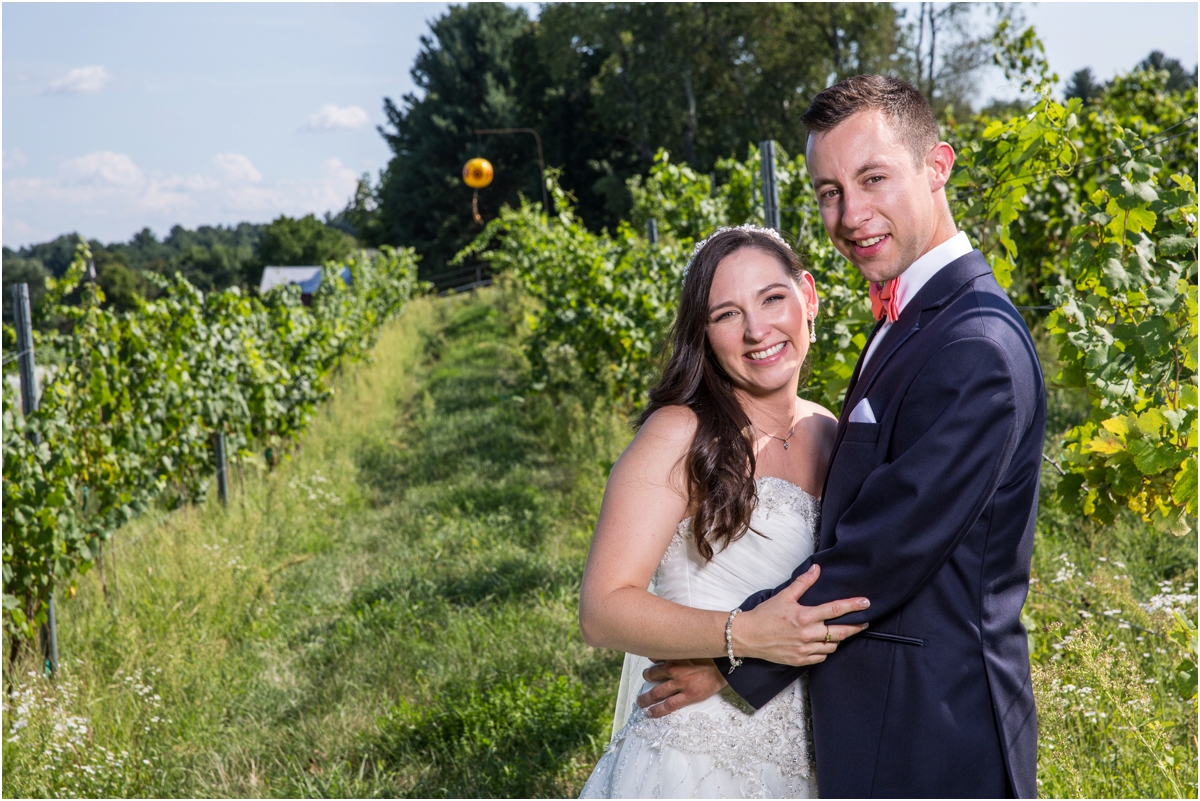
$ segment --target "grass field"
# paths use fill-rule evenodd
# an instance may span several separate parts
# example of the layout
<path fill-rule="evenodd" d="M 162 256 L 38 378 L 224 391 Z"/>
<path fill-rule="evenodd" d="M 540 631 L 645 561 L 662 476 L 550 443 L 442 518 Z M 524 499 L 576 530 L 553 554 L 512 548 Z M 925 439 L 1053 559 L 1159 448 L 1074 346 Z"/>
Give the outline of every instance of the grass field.
<path fill-rule="evenodd" d="M 34 675 L 28 662 L 6 669 L 12 692 L 4 704 L 4 796 L 573 796 L 607 740 L 620 655 L 586 648 L 576 628 L 578 582 L 607 470 L 631 434 L 613 410 L 526 394 L 518 299 L 494 289 L 473 295 L 416 301 L 385 331 L 372 362 L 353 369 L 292 457 L 272 471 L 248 462 L 227 511 L 214 504 L 146 517 L 118 533 L 99 570 L 83 578 L 77 597 L 59 601 L 61 675 L 53 685 Z M 1042 730 L 1040 780 L 1046 796 L 1196 796 L 1196 712 L 1176 685 L 1185 647 L 1166 636 L 1174 624 L 1171 608 L 1195 618 L 1196 540 L 1152 532 L 1131 520 L 1105 528 L 1069 518 L 1045 502 L 1040 517 L 1033 592 L 1027 605 Z M 1055 398 L 1056 414 L 1071 416 L 1071 400 Z"/>

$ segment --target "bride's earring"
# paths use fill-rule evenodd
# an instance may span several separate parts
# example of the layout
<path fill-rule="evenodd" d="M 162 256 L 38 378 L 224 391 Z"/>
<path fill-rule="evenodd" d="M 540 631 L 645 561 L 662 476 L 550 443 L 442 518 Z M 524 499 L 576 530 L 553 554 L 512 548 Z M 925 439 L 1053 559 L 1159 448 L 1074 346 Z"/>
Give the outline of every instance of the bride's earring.
<path fill-rule="evenodd" d="M 817 339 L 815 321 L 815 313 L 810 319 L 810 343 L 816 343 Z"/>

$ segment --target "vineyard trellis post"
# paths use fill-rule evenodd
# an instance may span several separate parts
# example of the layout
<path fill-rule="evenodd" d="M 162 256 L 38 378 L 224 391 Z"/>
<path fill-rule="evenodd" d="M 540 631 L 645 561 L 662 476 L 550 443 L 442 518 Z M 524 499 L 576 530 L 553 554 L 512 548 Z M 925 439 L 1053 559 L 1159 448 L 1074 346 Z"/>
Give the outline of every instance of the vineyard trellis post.
<path fill-rule="evenodd" d="M 764 225 L 777 231 L 781 231 L 780 212 L 775 166 L 775 142 L 771 140 L 766 140 L 759 143 L 760 153 L 762 178 Z"/>
<path fill-rule="evenodd" d="M 35 367 L 30 297 L 28 283 L 17 283 L 12 286 L 14 317 L 17 336 L 17 357 L 20 380 L 23 415 L 27 418 L 39 408 L 40 396 Z M 46 676 L 56 672 L 59 660 L 57 640 L 55 605 L 53 590 L 54 567 L 52 562 L 48 572 L 51 588 L 47 611 L 47 622 L 41 628 L 41 642 Z M 35 446 L 40 444 L 40 435 L 35 430 L 28 435 Z"/>
<path fill-rule="evenodd" d="M 214 437 L 214 444 L 218 497 L 223 507 L 228 506 L 228 487 L 227 464 L 224 432 L 215 432 Z"/>

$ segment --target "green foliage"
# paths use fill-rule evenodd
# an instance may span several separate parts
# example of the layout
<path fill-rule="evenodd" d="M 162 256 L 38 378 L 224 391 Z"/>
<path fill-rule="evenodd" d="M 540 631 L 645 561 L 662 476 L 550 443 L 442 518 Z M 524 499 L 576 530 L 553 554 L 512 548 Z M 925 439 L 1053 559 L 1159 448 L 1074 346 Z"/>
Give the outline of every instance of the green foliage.
<path fill-rule="evenodd" d="M 858 73 L 890 70 L 898 46 L 897 12 L 883 4 L 827 4 L 803 7 L 785 3 L 743 4 L 564 4 L 548 7 L 537 23 L 538 40 L 559 83 L 580 72 L 595 76 L 587 87 L 589 120 L 610 144 L 619 142 L 636 157 L 641 169 L 649 168 L 658 149 L 668 149 L 701 173 L 712 169 L 718 160 L 742 149 L 745 142 L 773 138 L 798 148 L 806 135 L 798 118 L 813 96 L 831 82 Z"/>
<path fill-rule="evenodd" d="M 4 269 L 6 274 L 15 261 L 20 260 L 36 262 L 45 272 L 54 277 L 60 277 L 68 270 L 73 260 L 77 246 L 82 239 L 76 232 L 59 236 L 49 242 L 23 247 L 16 251 L 4 247 Z"/>
<path fill-rule="evenodd" d="M 525 201 L 519 209 L 505 209 L 458 258 L 463 259 L 481 250 L 500 236 L 499 248 L 481 254 L 496 270 L 510 274 L 538 305 L 529 320 L 530 334 L 526 348 L 536 381 L 535 386 L 567 391 L 581 383 L 629 403 L 644 394 L 653 375 L 653 361 L 673 316 L 682 269 L 681 246 L 651 247 L 626 224 L 614 235 L 590 233 L 574 214 L 568 197 L 551 181 L 557 216 L 548 220 L 539 207 Z"/>
<path fill-rule="evenodd" d="M 1081 104 L 1079 99 L 1071 99 L 1065 107 L 1048 98 L 1048 85 L 1044 84 L 1033 113 L 988 122 L 975 140 L 960 144 L 956 166 L 948 189 L 964 203 L 959 216 L 960 227 L 972 232 L 975 244 L 987 258 L 999 283 L 1006 288 L 1012 285 L 1014 271 L 1018 270 L 1018 248 L 1010 229 L 1028 209 L 1030 184 L 1042 184 L 1049 177 L 1068 177 L 1077 159 L 1077 150 L 1070 138 Z"/>
<path fill-rule="evenodd" d="M 119 258 L 100 258 L 101 254 L 96 254 L 97 282 L 100 286 L 107 302 L 117 309 L 124 311 L 129 311 L 137 307 L 139 298 L 154 297 L 157 293 L 155 287 L 136 271 L 127 266 Z"/>
<path fill-rule="evenodd" d="M 462 182 L 462 166 L 470 157 L 485 156 L 496 168 L 495 183 L 478 193 L 481 213 L 491 218 L 503 199 L 515 200 L 518 191 L 538 192 L 537 148 L 530 134 L 476 137 L 473 130 L 532 126 L 521 114 L 515 98 L 518 82 L 514 72 L 514 42 L 530 22 L 524 9 L 484 3 L 454 6 L 432 23 L 410 73 L 423 95 L 407 94 L 399 106 L 387 97 L 383 104 L 391 130 L 380 129 L 394 156 L 379 180 L 377 226 L 364 226 L 364 232 L 374 229 L 380 241 L 412 246 L 421 254 L 428 269 L 437 270 L 473 237 L 472 190 Z"/>
<path fill-rule="evenodd" d="M 188 253 L 197 254 L 205 251 L 224 252 L 244 269 L 246 264 L 253 260 L 254 250 L 261 238 L 264 225 L 243 222 L 233 226 L 200 226 L 193 230 L 176 224 L 160 242 L 148 227 L 134 235 L 128 243 L 113 243 L 104 248 L 112 255 L 119 258 L 132 269 L 153 272 L 168 276 L 181 269 L 192 283 L 202 284 L 197 277 L 186 272 L 180 262 L 182 255 Z M 91 240 L 90 245 L 99 262 L 99 243 Z M 231 284 L 214 282 L 214 288 L 220 289 Z"/>
<path fill-rule="evenodd" d="M 1065 99 L 1079 98 L 1085 106 L 1094 98 L 1098 97 L 1103 90 L 1102 86 L 1097 83 L 1091 68 L 1086 67 L 1073 73 L 1065 91 Z"/>
<path fill-rule="evenodd" d="M 900 11 L 900 17 L 907 20 L 914 9 L 918 14 L 915 23 L 907 22 L 895 65 L 889 71 L 908 81 L 924 95 L 938 118 L 951 118 L 955 115 L 969 115 L 978 102 L 980 70 L 991 63 L 998 47 L 996 30 L 1002 31 L 1022 18 L 1020 4 L 949 2 L 939 4 L 927 3 Z M 982 29 L 978 23 L 989 17 Z"/>
<path fill-rule="evenodd" d="M 1196 470 L 1197 382 L 1196 187 L 1190 175 L 1174 174 L 1167 183 L 1161 172 L 1162 161 L 1131 134 L 1112 143 L 1117 168 L 1084 208 L 1084 221 L 1073 229 L 1069 281 L 1054 294 L 1056 309 L 1046 324 L 1058 344 L 1062 369 L 1054 379 L 1065 386 L 1087 387 L 1092 398 L 1092 418 L 1067 432 L 1063 461 L 1068 474 L 1059 485 L 1059 496 L 1068 507 L 1110 522 L 1120 506 L 1127 506 L 1159 527 L 1186 534 L 1196 513 Z"/>
<path fill-rule="evenodd" d="M 569 391 L 587 386 L 630 409 L 642 405 L 656 374 L 676 309 L 683 268 L 695 242 L 719 227 L 762 221 L 753 189 L 761 169 L 758 152 L 753 147 L 747 161 L 723 160 L 716 165 L 726 181 L 713 190 L 711 179 L 659 152 L 648 179 L 632 178 L 628 188 L 635 202 L 630 223 L 622 223 L 614 234 L 589 232 L 575 214 L 569 198 L 551 179 L 558 215 L 549 219 L 530 203 L 502 212 L 457 259 L 479 254 L 498 272 L 511 274 L 538 305 L 528 320 L 531 331 L 527 352 L 539 385 Z M 782 227 L 801 246 L 801 256 L 815 276 L 822 302 L 811 374 L 804 391 L 808 397 L 833 408 L 839 403 L 871 324 L 865 280 L 838 254 L 824 234 L 802 156 L 791 159 L 777 147 L 776 179 L 780 189 Z M 652 246 L 645 237 L 645 222 L 656 219 L 661 240 Z M 485 250 L 495 240 L 497 248 Z"/>
<path fill-rule="evenodd" d="M 4 386 L 4 603 L 6 628 L 13 635 L 28 637 L 45 616 L 45 602 L 56 585 L 73 583 L 76 572 L 85 572 L 100 553 L 101 543 L 170 488 L 177 502 L 203 498 L 212 469 L 211 436 L 218 431 L 227 433 L 230 452 L 297 438 L 314 410 L 330 393 L 329 378 L 336 365 L 362 357 L 373 343 L 380 324 L 399 311 L 415 287 L 415 261 L 410 251 L 386 251 L 372 260 L 359 255 L 348 262 L 354 279 L 348 288 L 335 267 L 327 267 L 311 309 L 301 305 L 296 287 L 281 288 L 261 299 L 245 296 L 236 288 L 205 295 L 181 277 L 163 283 L 158 301 L 136 300 L 136 308 L 126 313 L 103 307 L 103 290 L 95 284 L 84 285 L 81 305 L 63 306 L 62 299 L 76 290 L 91 253 L 82 244 L 63 278 L 48 280 L 43 312 L 67 321 L 66 330 L 35 337 L 35 351 L 50 376 L 36 414 L 18 417 L 9 385 Z M 42 442 L 34 449 L 25 434 L 40 433 Z"/>
<path fill-rule="evenodd" d="M 1050 98 L 1054 77 L 1032 28 L 1018 34 L 1002 24 L 997 59 L 1007 76 L 1033 97 L 1033 101 L 953 123 L 945 133 L 960 155 L 951 189 L 966 228 L 1011 281 L 1007 289 L 1016 304 L 1046 306 L 1070 256 L 1071 230 L 1081 222 L 1083 206 L 1108 177 L 1114 159 L 1108 145 L 1126 129 L 1146 141 L 1146 146 L 1163 159 L 1166 175 L 1181 172 L 1196 176 L 1196 89 L 1170 90 L 1168 71 L 1140 69 L 1118 76 L 1090 95 L 1086 104 L 1080 105 L 1081 97 L 1061 105 Z M 1042 138 L 1042 152 L 1030 151 L 1020 137 Z M 1006 148 L 1027 156 L 1018 162 L 1007 158 Z M 1008 254 L 1012 247 L 1020 258 Z"/>
<path fill-rule="evenodd" d="M 806 136 L 799 118 L 810 99 L 834 77 L 892 69 L 899 39 L 894 8 L 886 4 L 840 4 L 801 6 L 784 3 L 742 4 L 558 4 L 547 4 L 532 22 L 522 10 L 484 4 L 455 7 L 433 22 L 411 74 L 424 95 L 384 101 L 388 120 L 384 136 L 394 155 L 375 190 L 356 197 L 346 211 L 361 236 L 416 247 L 429 271 L 438 271 L 480 231 L 471 223 L 472 191 L 460 181 L 462 164 L 480 154 L 496 165 L 496 183 L 478 193 L 482 217 L 492 219 L 503 205 L 520 206 L 519 195 L 536 199 L 541 195 L 534 140 L 527 134 L 475 137 L 474 128 L 530 127 L 540 131 L 546 165 L 561 169 L 560 182 L 575 198 L 572 210 L 590 232 L 605 228 L 613 235 L 632 204 L 625 182 L 652 169 L 657 150 L 666 149 L 701 174 L 712 171 L 719 160 L 742 151 L 746 142 L 774 138 L 799 151 Z"/>
<path fill-rule="evenodd" d="M 982 119 L 977 126 L 956 133 L 978 137 L 960 144 L 961 162 L 952 183 L 966 209 L 961 222 L 988 256 L 998 279 L 1020 303 L 1049 299 L 1056 309 L 1044 325 L 1059 347 L 1060 369 L 1054 379 L 1061 387 L 1086 389 L 1091 399 L 1090 419 L 1066 431 L 1058 496 L 1067 508 L 1110 523 L 1123 505 L 1161 528 L 1186 533 L 1196 513 L 1196 249 L 1195 130 L 1195 88 L 1183 96 L 1167 91 L 1168 71 L 1141 71 L 1115 78 L 1081 123 L 1082 100 L 1074 97 L 1064 107 L 1049 98 L 1053 77 L 1031 28 L 1004 41 L 999 58 L 1010 77 L 1024 76 L 1023 87 L 1038 96 L 1030 112 L 1002 120 Z M 1181 129 L 1172 137 L 1160 136 L 1169 129 Z M 1147 144 L 1138 133 L 1157 136 Z M 1107 164 L 1097 176 L 1094 165 Z M 1176 172 L 1165 171 L 1164 158 Z M 1102 142 L 1107 152 L 1095 155 Z"/>
<path fill-rule="evenodd" d="M 1181 698 L 1191 702 L 1193 716 L 1198 710 L 1198 667 L 1197 663 L 1198 649 L 1197 626 L 1194 620 L 1174 612 L 1174 625 L 1167 636 L 1181 651 L 1181 658 L 1174 670 L 1175 687 Z"/>
<path fill-rule="evenodd" d="M 1189 76 L 1180 61 L 1174 58 L 1167 58 L 1161 50 L 1154 50 L 1138 65 L 1138 69 L 1146 71 L 1159 71 L 1167 73 L 1167 89 L 1171 91 L 1186 91 L 1188 87 L 1195 87 L 1197 83 L 1197 71 L 1195 67 L 1193 73 Z"/>
<path fill-rule="evenodd" d="M 12 284 L 27 283 L 29 287 L 31 303 L 37 305 L 45 291 L 45 279 L 50 275 L 40 260 L 22 258 L 6 246 L 3 250 L 3 281 L 2 288 L 3 294 L 2 305 L 4 321 L 13 321 L 11 289 Z"/>
<path fill-rule="evenodd" d="M 331 261 L 342 261 L 350 255 L 356 244 L 353 238 L 338 230 L 327 226 L 310 214 L 302 218 L 295 219 L 282 215 L 264 228 L 255 251 L 255 257 L 261 266 L 294 266 L 323 265 Z M 218 250 L 211 257 L 218 258 L 222 255 Z"/>
<path fill-rule="evenodd" d="M 158 295 L 158 277 L 179 273 L 193 285 L 205 292 L 238 286 L 245 290 L 257 283 L 255 251 L 265 225 L 241 223 L 235 226 L 201 226 L 192 231 L 176 224 L 161 242 L 148 227 L 137 233 L 128 241 L 105 245 L 95 240 L 87 241 L 94 263 L 97 280 L 104 291 L 105 304 L 126 312 L 136 307 L 135 296 L 153 301 Z M 12 322 L 9 286 L 13 283 L 29 283 L 35 306 L 44 290 L 45 278 L 63 276 L 74 258 L 77 246 L 84 240 L 77 234 L 67 234 L 48 242 L 23 247 L 16 251 L 4 247 L 4 321 Z M 55 327 L 61 321 L 44 316 L 34 321 L 38 327 L 45 330 Z M 78 288 L 66 298 L 68 305 L 78 305 L 83 295 Z"/>
<path fill-rule="evenodd" d="M 44 611 L 38 601 L 49 597 L 54 589 L 54 573 L 62 574 L 76 565 L 91 562 L 91 552 L 79 522 L 76 509 L 79 486 L 76 476 L 77 467 L 70 450 L 51 446 L 69 439 L 72 432 L 63 403 L 64 388 L 54 383 L 43 395 L 46 412 L 26 420 L 14 408 L 13 392 L 3 392 L 3 511 L 6 530 L 3 549 L 3 606 L 6 629 L 31 635 L 36 625 L 44 620 Z M 39 436 L 40 442 L 35 445 L 30 436 Z"/>

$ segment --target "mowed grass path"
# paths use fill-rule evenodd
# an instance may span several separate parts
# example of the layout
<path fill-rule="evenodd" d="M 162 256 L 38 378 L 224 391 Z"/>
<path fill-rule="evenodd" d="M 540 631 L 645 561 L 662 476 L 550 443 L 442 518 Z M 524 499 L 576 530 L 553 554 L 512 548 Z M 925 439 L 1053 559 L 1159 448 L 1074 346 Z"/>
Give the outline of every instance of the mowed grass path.
<path fill-rule="evenodd" d="M 581 641 L 576 622 L 579 581 L 606 471 L 630 434 L 617 418 L 516 395 L 524 368 L 506 296 L 495 290 L 476 296 L 416 301 L 383 335 L 371 364 L 358 366 L 304 439 L 302 451 L 272 472 L 250 470 L 227 511 L 214 503 L 144 519 L 117 534 L 102 576 L 98 570 L 81 579 L 77 598 L 59 602 L 62 676 L 56 687 L 13 669 L 17 694 L 6 710 L 3 795 L 266 796 L 571 796 L 577 793 L 608 738 L 620 654 L 590 650 Z"/>

